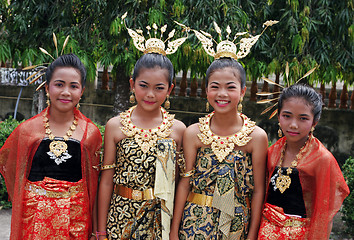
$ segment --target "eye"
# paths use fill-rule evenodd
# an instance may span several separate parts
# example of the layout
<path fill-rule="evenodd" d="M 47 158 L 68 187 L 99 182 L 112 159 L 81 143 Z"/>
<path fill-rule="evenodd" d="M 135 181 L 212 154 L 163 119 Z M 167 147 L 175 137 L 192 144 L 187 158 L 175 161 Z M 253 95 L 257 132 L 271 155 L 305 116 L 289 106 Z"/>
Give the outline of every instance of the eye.
<path fill-rule="evenodd" d="M 140 83 L 139 86 L 143 88 L 147 88 L 148 86 L 146 84 Z"/>
<path fill-rule="evenodd" d="M 75 84 L 74 84 L 70 86 L 74 89 L 80 88 L 79 87 L 79 85 Z"/>
<path fill-rule="evenodd" d="M 309 120 L 309 118 L 305 117 L 300 117 L 300 120 L 305 121 Z"/>
<path fill-rule="evenodd" d="M 283 118 L 290 118 L 290 114 L 282 114 Z"/>
<path fill-rule="evenodd" d="M 236 86 L 231 86 L 233 85 L 229 86 L 228 85 L 228 89 L 236 89 Z"/>
<path fill-rule="evenodd" d="M 60 87 L 64 85 L 60 82 L 56 82 L 54 85 L 58 87 Z"/>
<path fill-rule="evenodd" d="M 157 90 L 164 90 L 166 88 L 164 87 L 156 87 Z"/>

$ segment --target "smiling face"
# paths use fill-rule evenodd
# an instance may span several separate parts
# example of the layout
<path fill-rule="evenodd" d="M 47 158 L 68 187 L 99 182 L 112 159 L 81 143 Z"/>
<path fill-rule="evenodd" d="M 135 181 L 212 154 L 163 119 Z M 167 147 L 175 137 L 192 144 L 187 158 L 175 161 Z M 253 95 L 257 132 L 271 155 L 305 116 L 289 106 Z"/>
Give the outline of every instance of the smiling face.
<path fill-rule="evenodd" d="M 134 82 L 132 78 L 130 81 L 131 89 L 135 92 L 135 96 L 138 106 L 148 111 L 156 110 L 160 107 L 165 100 L 167 95 L 170 94 L 173 87 L 173 83 L 169 88 L 168 74 L 168 70 L 158 67 L 153 68 L 142 68 L 139 73 Z"/>
<path fill-rule="evenodd" d="M 57 67 L 54 71 L 49 82 L 49 85 L 46 85 L 46 92 L 49 93 L 51 104 L 51 108 L 58 111 L 63 112 L 72 111 L 79 101 L 83 93 L 83 89 L 81 81 L 81 77 L 80 73 L 77 69 L 70 67 Z"/>
<path fill-rule="evenodd" d="M 241 83 L 237 71 L 229 67 L 215 70 L 209 77 L 208 85 L 206 89 L 207 93 L 207 98 L 210 105 L 214 108 L 215 112 L 226 113 L 230 111 L 237 111 L 237 106 L 240 100 L 240 98 L 244 96 L 247 87 L 241 88 Z"/>
<path fill-rule="evenodd" d="M 279 123 L 282 130 L 287 139 L 287 141 L 297 143 L 304 144 L 307 139 L 312 127 L 316 125 L 314 121 L 313 107 L 304 99 L 300 97 L 292 97 L 285 100 L 281 109 L 278 116 Z"/>

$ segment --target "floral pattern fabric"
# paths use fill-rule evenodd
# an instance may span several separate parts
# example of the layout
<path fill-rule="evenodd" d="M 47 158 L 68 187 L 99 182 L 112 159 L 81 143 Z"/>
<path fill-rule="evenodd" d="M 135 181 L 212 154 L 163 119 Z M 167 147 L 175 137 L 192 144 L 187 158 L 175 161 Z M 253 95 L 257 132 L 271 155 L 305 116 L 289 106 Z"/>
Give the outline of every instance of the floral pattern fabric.
<path fill-rule="evenodd" d="M 209 196 L 213 196 L 212 206 L 201 206 L 190 202 L 186 202 L 180 228 L 179 239 L 243 239 L 247 234 L 250 215 L 249 200 L 251 197 L 253 189 L 253 176 L 252 163 L 250 155 L 238 150 L 234 150 L 226 157 L 224 161 L 219 162 L 210 147 L 203 147 L 198 150 L 196 162 L 196 170 L 190 181 L 193 192 Z"/>

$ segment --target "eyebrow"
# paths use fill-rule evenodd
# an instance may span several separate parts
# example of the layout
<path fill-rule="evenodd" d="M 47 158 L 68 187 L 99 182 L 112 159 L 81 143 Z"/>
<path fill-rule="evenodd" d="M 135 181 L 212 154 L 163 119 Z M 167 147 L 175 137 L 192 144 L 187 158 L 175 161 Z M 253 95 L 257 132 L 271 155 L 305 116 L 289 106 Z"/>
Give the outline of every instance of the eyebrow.
<path fill-rule="evenodd" d="M 143 83 L 149 85 L 151 85 L 149 83 L 144 80 L 139 80 L 139 83 Z M 156 86 L 162 86 L 160 85 L 165 86 L 168 84 L 162 83 L 157 83 Z"/>
<path fill-rule="evenodd" d="M 294 114 L 292 112 L 284 110 L 285 111 L 281 111 L 284 113 L 291 114 Z M 310 115 L 306 114 L 300 114 L 300 116 L 305 116 L 310 117 Z"/>
<path fill-rule="evenodd" d="M 235 84 L 237 83 L 233 81 L 229 81 L 231 82 L 227 82 L 226 85 Z M 218 82 L 212 81 L 214 82 L 210 82 L 210 84 L 215 84 L 220 85 L 220 83 Z"/>
<path fill-rule="evenodd" d="M 57 79 L 52 81 L 57 82 L 65 83 L 65 81 L 60 79 Z M 70 84 L 75 84 L 79 85 L 81 83 L 74 81 L 76 82 L 70 82 Z"/>

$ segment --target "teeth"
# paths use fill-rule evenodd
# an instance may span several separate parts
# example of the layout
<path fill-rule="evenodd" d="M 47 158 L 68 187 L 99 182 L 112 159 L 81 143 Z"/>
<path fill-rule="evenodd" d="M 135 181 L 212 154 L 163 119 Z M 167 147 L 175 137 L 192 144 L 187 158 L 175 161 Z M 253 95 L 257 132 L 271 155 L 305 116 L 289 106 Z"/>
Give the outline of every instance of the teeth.
<path fill-rule="evenodd" d="M 227 101 L 217 101 L 217 103 L 222 104 L 227 104 L 229 102 Z"/>

